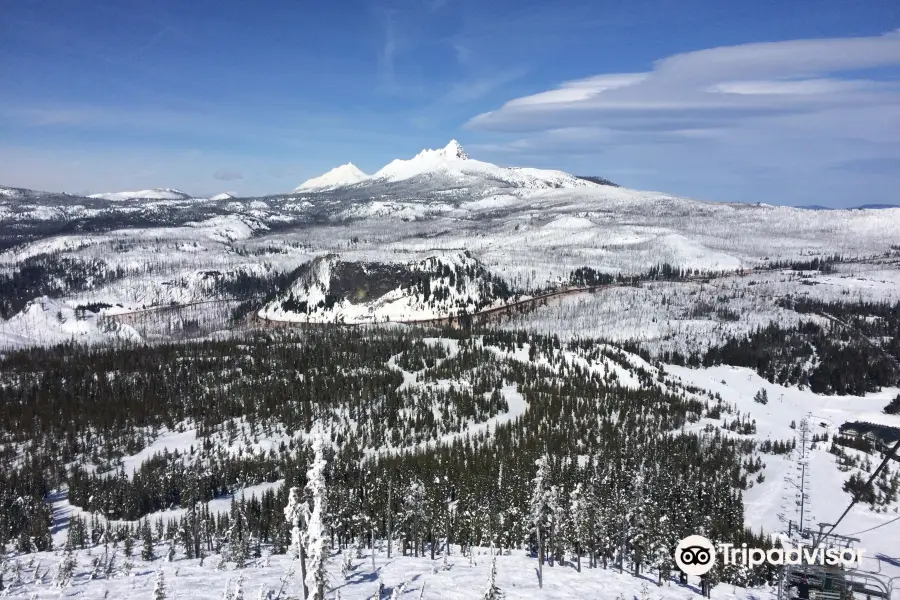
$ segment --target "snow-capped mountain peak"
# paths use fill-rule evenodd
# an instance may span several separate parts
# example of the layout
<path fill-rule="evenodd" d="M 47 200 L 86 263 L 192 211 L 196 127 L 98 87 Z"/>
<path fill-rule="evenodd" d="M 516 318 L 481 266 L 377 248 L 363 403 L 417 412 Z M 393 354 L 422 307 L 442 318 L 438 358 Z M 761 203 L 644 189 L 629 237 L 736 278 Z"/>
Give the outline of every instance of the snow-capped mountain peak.
<path fill-rule="evenodd" d="M 419 156 L 429 153 L 437 154 L 447 159 L 454 159 L 467 160 L 469 157 L 461 145 L 457 140 L 453 139 L 443 149 L 437 150 L 423 150 Z"/>
<path fill-rule="evenodd" d="M 461 186 L 470 187 L 486 186 L 487 188 L 508 187 L 540 189 L 553 188 L 592 187 L 596 184 L 563 172 L 528 168 L 508 168 L 470 158 L 460 143 L 453 138 L 444 148 L 423 150 L 410 159 L 395 159 L 373 175 L 369 176 L 350 163 L 335 168 L 321 176 L 308 180 L 296 188 L 295 192 L 310 192 L 327 191 L 355 185 L 402 182 L 416 178 L 429 185 L 445 184 L 452 188 Z"/>
<path fill-rule="evenodd" d="M 369 178 L 369 176 L 358 168 L 353 163 L 348 162 L 329 171 L 321 176 L 310 179 L 298 186 L 294 191 L 319 190 L 327 190 L 354 184 L 359 183 Z"/>
<path fill-rule="evenodd" d="M 431 179 L 439 178 L 451 185 L 474 185 L 480 182 L 490 186 L 501 185 L 526 188 L 592 187 L 596 185 L 560 171 L 556 171 L 526 168 L 508 168 L 470 158 L 458 141 L 453 139 L 444 148 L 435 150 L 423 150 L 409 160 L 396 159 L 374 174 L 371 179 L 392 182 L 404 181 L 417 176 Z"/>

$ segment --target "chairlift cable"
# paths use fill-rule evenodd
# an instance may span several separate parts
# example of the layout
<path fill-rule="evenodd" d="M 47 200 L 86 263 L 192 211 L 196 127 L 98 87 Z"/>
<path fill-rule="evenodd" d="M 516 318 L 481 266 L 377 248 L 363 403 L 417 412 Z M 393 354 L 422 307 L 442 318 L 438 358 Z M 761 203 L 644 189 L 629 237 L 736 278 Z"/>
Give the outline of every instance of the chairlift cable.
<path fill-rule="evenodd" d="M 884 468 L 889 460 L 891 459 L 900 447 L 900 439 L 886 455 L 878 467 L 871 475 L 863 487 L 866 488 L 870 485 Z M 831 534 L 842 520 L 859 500 L 861 495 L 859 491 L 855 493 L 851 502 L 837 521 L 833 524 L 828 532 L 824 537 Z"/>
<path fill-rule="evenodd" d="M 877 529 L 898 521 L 900 521 L 900 517 L 896 517 L 890 521 L 883 523 L 865 530 L 851 534 L 850 535 L 851 537 Z"/>

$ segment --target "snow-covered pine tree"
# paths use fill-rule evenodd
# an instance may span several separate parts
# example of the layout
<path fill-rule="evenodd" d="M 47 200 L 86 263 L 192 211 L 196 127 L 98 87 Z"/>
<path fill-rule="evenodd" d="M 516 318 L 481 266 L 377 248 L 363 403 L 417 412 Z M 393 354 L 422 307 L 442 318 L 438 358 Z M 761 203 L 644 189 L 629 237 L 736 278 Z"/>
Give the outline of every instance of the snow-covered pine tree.
<path fill-rule="evenodd" d="M 184 550 L 185 558 L 190 559 L 194 558 L 194 537 L 192 529 L 192 513 L 186 513 L 184 517 L 181 520 L 178 535 L 179 540 Z"/>
<path fill-rule="evenodd" d="M 536 474 L 532 481 L 532 493 L 529 505 L 529 523 L 536 536 L 539 564 L 538 571 L 539 587 L 542 587 L 542 570 L 544 559 L 544 535 L 547 524 L 547 509 L 549 477 L 549 467 L 547 457 L 543 456 L 535 461 L 537 468 Z"/>
<path fill-rule="evenodd" d="M 589 512 L 588 499 L 586 496 L 583 483 L 579 481 L 573 488 L 570 494 L 570 541 L 576 555 L 577 572 L 581 572 L 581 560 L 584 542 L 588 538 L 591 525 Z"/>
<path fill-rule="evenodd" d="M 550 534 L 548 540 L 549 555 L 551 567 L 557 562 L 561 562 L 564 557 L 564 553 L 567 543 L 566 537 L 567 513 L 566 507 L 563 502 L 562 493 L 558 486 L 552 485 L 548 493 L 547 500 L 547 505 L 550 522 Z"/>
<path fill-rule="evenodd" d="M 145 519 L 142 526 L 142 545 L 141 558 L 145 561 L 152 561 L 156 559 L 154 544 L 153 533 L 149 524 L 149 520 Z"/>
<path fill-rule="evenodd" d="M 412 539 L 415 548 L 414 555 L 418 557 L 421 544 L 421 535 L 426 515 L 425 504 L 426 493 L 424 484 L 418 478 L 413 478 L 410 482 L 407 488 L 406 496 L 403 501 L 404 512 L 403 515 L 403 524 L 406 530 Z"/>
<path fill-rule="evenodd" d="M 166 589 L 163 571 L 160 569 L 157 573 L 153 591 L 153 600 L 165 600 L 167 597 L 166 593 Z"/>
<path fill-rule="evenodd" d="M 239 576 L 237 581 L 235 585 L 234 591 L 231 597 L 234 600 L 244 600 L 244 575 L 242 571 Z"/>
<path fill-rule="evenodd" d="M 408 581 L 405 581 L 400 584 L 392 589 L 392 594 L 391 592 L 390 600 L 400 600 L 401 596 L 404 594 L 409 583 Z"/>
<path fill-rule="evenodd" d="M 56 586 L 61 588 L 67 586 L 74 575 L 75 568 L 77 563 L 75 558 L 73 548 L 67 546 L 62 559 L 59 564 L 56 579 Z"/>
<path fill-rule="evenodd" d="M 662 586 L 670 578 L 674 564 L 672 552 L 677 542 L 673 530 L 671 517 L 663 512 L 655 510 L 653 520 L 656 524 L 649 545 L 649 564 L 656 569 L 658 576 L 658 585 Z"/>
<path fill-rule="evenodd" d="M 310 495 L 312 504 L 306 532 L 308 567 L 306 576 L 307 590 L 307 600 L 325 600 L 326 572 L 326 563 L 328 556 L 328 538 L 326 518 L 327 512 L 327 491 L 325 477 L 326 462 L 325 457 L 325 434 L 320 425 L 314 429 L 312 442 L 313 460 L 307 472 L 307 481 L 306 488 Z"/>
<path fill-rule="evenodd" d="M 351 560 L 349 550 L 345 550 L 342 554 L 341 572 L 342 576 L 346 579 L 349 575 L 351 568 Z"/>
<path fill-rule="evenodd" d="M 243 497 L 239 503 L 232 497 L 230 514 L 231 524 L 228 535 L 229 547 L 229 554 L 236 564 L 237 568 L 241 569 L 245 567 L 250 552 L 249 543 L 249 538 L 250 534 L 245 511 L 246 504 Z"/>
<path fill-rule="evenodd" d="M 288 503 L 284 510 L 285 518 L 287 522 L 291 525 L 291 546 L 289 551 L 295 558 L 299 559 L 300 567 L 300 584 L 302 588 L 303 598 L 307 597 L 305 550 L 305 533 L 301 527 L 306 524 L 308 507 L 300 501 L 300 490 L 296 487 L 291 487 L 289 494 Z"/>
<path fill-rule="evenodd" d="M 131 529 L 130 527 L 126 527 L 124 536 L 123 547 L 126 557 L 130 559 L 133 555 L 134 540 L 133 539 Z"/>
<path fill-rule="evenodd" d="M 496 556 L 492 558 L 490 576 L 488 586 L 481 600 L 500 600 L 504 595 L 496 583 Z"/>

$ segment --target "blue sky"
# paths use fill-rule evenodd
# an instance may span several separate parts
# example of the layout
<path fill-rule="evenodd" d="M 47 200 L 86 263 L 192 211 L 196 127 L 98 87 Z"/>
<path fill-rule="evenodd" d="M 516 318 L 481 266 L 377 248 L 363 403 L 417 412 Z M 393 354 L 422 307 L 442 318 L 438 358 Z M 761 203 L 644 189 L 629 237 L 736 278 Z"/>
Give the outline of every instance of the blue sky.
<path fill-rule="evenodd" d="M 459 139 L 472 157 L 507 165 L 527 165 L 604 176 L 627 186 L 716 200 L 845 206 L 871 202 L 900 203 L 900 7 L 895 0 L 758 0 L 749 3 L 712 0 L 583 1 L 483 0 L 356 0 L 325 2 L 282 2 L 129 0 L 62 2 L 20 0 L 4 3 L 0 20 L 0 184 L 88 193 L 175 186 L 197 195 L 229 191 L 245 195 L 281 192 L 348 160 L 370 173 L 392 160 Z"/>

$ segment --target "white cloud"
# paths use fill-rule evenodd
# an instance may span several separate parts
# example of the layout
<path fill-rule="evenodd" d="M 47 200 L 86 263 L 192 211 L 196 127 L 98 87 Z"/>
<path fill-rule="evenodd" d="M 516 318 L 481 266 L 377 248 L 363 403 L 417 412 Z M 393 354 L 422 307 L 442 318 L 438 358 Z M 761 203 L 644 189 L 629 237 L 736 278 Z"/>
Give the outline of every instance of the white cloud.
<path fill-rule="evenodd" d="M 564 83 L 554 89 L 510 101 L 497 110 L 476 116 L 468 122 L 471 128 L 506 131 L 527 131 L 607 121 L 614 128 L 616 119 L 633 114 L 682 115 L 695 112 L 715 111 L 705 115 L 709 120 L 736 119 L 744 115 L 763 115 L 781 112 L 811 111 L 829 107 L 852 106 L 859 108 L 900 103 L 900 89 L 896 85 L 869 79 L 845 79 L 825 76 L 872 69 L 900 66 L 900 35 L 884 35 L 864 38 L 801 40 L 722 47 L 675 55 L 656 62 L 652 71 L 644 73 L 604 74 Z"/>
<path fill-rule="evenodd" d="M 654 62 L 652 70 L 642 73 L 606 73 L 563 83 L 546 91 L 508 101 L 498 109 L 475 116 L 467 124 L 467 128 L 493 132 L 506 141 L 483 144 L 491 159 L 503 162 L 578 169 L 602 175 L 612 172 L 657 174 L 650 178 L 637 177 L 620 183 L 716 199 L 764 199 L 769 202 L 854 204 L 863 201 L 897 201 L 895 190 L 900 183 L 900 173 L 878 168 L 895 163 L 900 154 L 900 86 L 894 76 L 900 68 L 900 33 L 872 37 L 800 40 L 721 47 L 675 55 Z M 867 169 L 850 170 L 838 168 L 844 164 L 867 164 Z"/>

